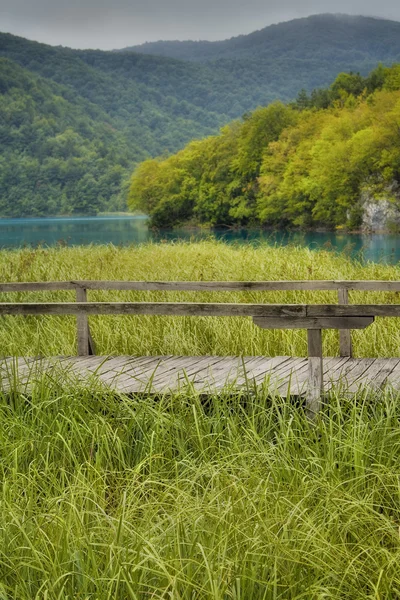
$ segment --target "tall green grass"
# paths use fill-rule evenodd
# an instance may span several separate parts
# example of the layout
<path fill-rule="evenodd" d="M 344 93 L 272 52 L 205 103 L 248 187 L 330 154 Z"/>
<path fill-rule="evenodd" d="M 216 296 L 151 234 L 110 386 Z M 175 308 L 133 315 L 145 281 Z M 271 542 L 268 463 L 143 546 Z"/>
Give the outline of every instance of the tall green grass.
<path fill-rule="evenodd" d="M 390 388 L 381 393 L 361 392 L 349 399 L 334 389 L 319 419 L 311 425 L 300 406 L 258 389 L 231 396 L 226 392 L 206 400 L 191 392 L 156 399 L 109 394 L 94 379 L 79 382 L 53 371 L 35 382 L 29 393 L 17 382 L 9 393 L 0 394 L 0 600 L 398 600 L 400 596 L 400 396 Z M 148 245 L 135 248 L 96 247 L 25 250 L 0 253 L 1 281 L 84 279 L 324 279 L 399 279 L 399 268 L 353 262 L 343 256 L 295 248 L 235 247 L 208 242 L 198 244 Z M 95 317 L 90 320 L 99 353 L 138 354 L 306 354 L 303 332 L 267 332 L 254 328 L 249 319 Z M 71 354 L 76 351 L 74 318 L 6 318 L 0 320 L 1 354 Z M 255 302 L 336 302 L 335 293 L 269 293 L 265 294 L 92 293 L 93 300 L 203 300 Z M 385 319 L 355 336 L 357 355 L 398 355 L 400 330 L 396 320 Z M 0 300 L 74 300 L 72 293 L 2 295 Z M 398 302 L 395 294 L 353 294 L 352 301 Z M 329 331 L 325 338 L 325 353 L 337 353 L 337 338 Z"/>
<path fill-rule="evenodd" d="M 400 598 L 400 457 L 400 398 L 389 390 L 379 397 L 360 394 L 351 400 L 333 395 L 321 418 L 312 426 L 299 408 L 282 399 L 265 395 L 217 396 L 204 403 L 196 395 L 149 399 L 107 395 L 92 384 L 61 386 L 56 380 L 38 383 L 29 397 L 16 390 L 0 399 L 0 598 L 10 600 L 75 599 L 118 600 L 258 600 L 299 599 L 394 600 Z"/>
<path fill-rule="evenodd" d="M 300 247 L 234 246 L 211 240 L 199 243 L 151 244 L 127 248 L 108 246 L 27 249 L 0 252 L 0 281 L 34 281 L 82 279 L 170 280 L 258 280 L 305 279 L 400 279 L 400 267 L 370 263 L 363 264 L 329 251 L 312 251 Z M 92 317 L 90 323 L 99 354 L 148 354 L 289 355 L 306 356 L 305 331 L 265 331 L 255 327 L 249 318 L 132 317 Z M 67 355 L 76 353 L 76 335 L 74 317 L 4 317 L 0 319 L 1 355 Z M 233 302 L 320 303 L 338 303 L 335 292 L 215 293 L 165 292 L 90 292 L 89 299 L 101 301 L 229 301 Z M 400 345 L 400 322 L 395 319 L 377 319 L 375 324 L 364 331 L 353 332 L 356 356 L 398 356 Z M 0 294 L 0 301 L 74 301 L 74 292 L 9 294 Z M 400 294 L 354 292 L 349 295 L 352 302 L 400 302 Z M 335 356 L 338 352 L 338 333 L 333 331 L 324 333 L 324 353 Z"/>

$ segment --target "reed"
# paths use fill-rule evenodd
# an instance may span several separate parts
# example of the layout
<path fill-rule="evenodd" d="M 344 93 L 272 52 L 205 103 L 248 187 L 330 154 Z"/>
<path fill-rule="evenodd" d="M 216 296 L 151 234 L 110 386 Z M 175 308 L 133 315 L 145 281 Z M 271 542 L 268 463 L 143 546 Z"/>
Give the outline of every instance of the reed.
<path fill-rule="evenodd" d="M 313 251 L 300 247 L 236 246 L 210 240 L 198 243 L 152 244 L 125 248 L 106 246 L 25 249 L 0 252 L 0 281 L 38 281 L 82 279 L 161 280 L 259 280 L 304 279 L 400 279 L 400 267 L 351 260 L 348 256 L 326 251 Z M 254 326 L 249 318 L 210 318 L 129 316 L 125 317 L 97 317 L 89 318 L 98 354 L 147 355 L 173 354 L 180 355 L 285 355 L 306 356 L 307 350 L 305 331 L 264 331 Z M 74 317 L 3 317 L 0 322 L 1 350 L 2 355 L 68 355 L 76 353 L 76 330 Z M 180 292 L 90 292 L 88 298 L 99 301 L 196 301 L 296 303 L 337 303 L 336 292 L 206 293 Z M 359 357 L 390 357 L 399 355 L 400 339 L 400 322 L 395 319 L 377 319 L 375 324 L 364 331 L 353 332 L 355 355 Z M 0 294 L 0 301 L 75 301 L 74 292 Z M 364 303 L 399 303 L 399 293 L 350 292 L 350 301 Z M 334 330 L 324 333 L 324 354 L 338 355 L 338 334 Z"/>
<path fill-rule="evenodd" d="M 121 600 L 131 599 L 200 600 L 355 599 L 397 599 L 400 594 L 400 489 L 398 483 L 400 447 L 400 399 L 391 389 L 376 397 L 365 392 L 349 400 L 334 392 L 317 423 L 312 426 L 297 405 L 263 393 L 214 396 L 206 405 L 193 393 L 155 400 L 106 394 L 94 381 L 84 385 L 71 381 L 63 385 L 57 378 L 36 383 L 29 397 L 17 388 L 0 400 L 0 598 L 10 600 L 72 599 Z"/>
<path fill-rule="evenodd" d="M 318 420 L 311 425 L 300 406 L 267 392 L 267 387 L 231 395 L 226 391 L 205 401 L 189 388 L 179 395 L 158 398 L 126 396 L 108 393 L 95 378 L 81 382 L 55 372 L 35 382 L 28 392 L 16 378 L 10 393 L 0 393 L 0 600 L 323 600 L 397 600 L 400 596 L 400 502 L 399 471 L 400 441 L 400 395 L 390 388 L 380 392 L 361 391 L 350 398 L 333 389 Z M 1 281 L 88 279 L 400 279 L 398 267 L 358 263 L 339 255 L 296 248 L 234 247 L 209 241 L 198 244 L 148 245 L 132 248 L 99 247 L 23 250 L 0 253 Z M 137 354 L 306 354 L 303 332 L 258 330 L 246 319 L 100 317 L 90 321 L 100 353 Z M 71 354 L 75 352 L 75 322 L 71 317 L 1 318 L 2 354 Z M 264 294 L 92 293 L 93 299 L 218 300 L 261 302 L 335 302 L 334 293 L 268 293 Z M 398 356 L 400 330 L 396 320 L 384 319 L 354 336 L 358 356 Z M 0 300 L 74 300 L 71 292 L 48 294 L 10 294 Z M 399 302 L 395 294 L 354 293 L 352 298 L 367 302 Z M 326 353 L 337 353 L 337 338 L 329 331 L 324 339 Z"/>

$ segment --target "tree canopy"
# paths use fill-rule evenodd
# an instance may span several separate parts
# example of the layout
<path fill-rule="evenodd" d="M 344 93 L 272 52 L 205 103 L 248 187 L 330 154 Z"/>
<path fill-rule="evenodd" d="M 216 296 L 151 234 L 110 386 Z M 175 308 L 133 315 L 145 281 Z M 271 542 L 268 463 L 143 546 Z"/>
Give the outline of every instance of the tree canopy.
<path fill-rule="evenodd" d="M 131 206 L 149 212 L 154 226 L 170 226 L 186 222 L 205 223 L 213 226 L 258 224 L 279 227 L 357 227 L 360 223 L 360 195 L 366 188 L 378 196 L 400 181 L 400 146 L 399 141 L 400 105 L 400 64 L 389 68 L 380 66 L 364 79 L 358 74 L 341 73 L 329 88 L 317 90 L 309 95 L 302 91 L 295 102 L 285 105 L 279 102 L 253 112 L 223 128 L 220 134 L 192 144 L 171 157 L 143 162 L 132 176 L 129 200 Z"/>

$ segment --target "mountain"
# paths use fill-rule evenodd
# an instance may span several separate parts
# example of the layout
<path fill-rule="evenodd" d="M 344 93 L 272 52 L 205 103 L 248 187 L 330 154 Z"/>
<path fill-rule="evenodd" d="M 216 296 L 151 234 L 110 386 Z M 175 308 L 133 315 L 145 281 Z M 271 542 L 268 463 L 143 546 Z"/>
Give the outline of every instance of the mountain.
<path fill-rule="evenodd" d="M 31 216 L 57 214 L 95 214 L 102 210 L 126 210 L 126 189 L 134 165 L 148 157 L 176 151 L 189 141 L 215 132 L 231 117 L 222 111 L 229 102 L 230 83 L 216 82 L 217 76 L 206 67 L 186 64 L 175 60 L 131 54 L 117 56 L 112 53 L 97 51 L 74 51 L 67 48 L 56 48 L 7 34 L 0 34 L 0 216 Z M 208 93 L 219 85 L 217 94 Z M 235 92 L 232 92 L 232 106 L 236 101 Z"/>
<path fill-rule="evenodd" d="M 8 34 L 0 34 L 0 182 L 2 193 L 0 200 L 0 216 L 12 216 L 69 213 L 94 213 L 104 210 L 123 210 L 130 175 L 136 164 L 147 158 L 175 152 L 192 140 L 217 133 L 221 126 L 277 99 L 291 101 L 303 87 L 308 91 L 328 84 L 341 71 L 367 72 L 381 62 L 388 64 L 400 59 L 400 23 L 369 18 L 321 15 L 272 26 L 251 34 L 220 42 L 161 42 L 123 51 L 79 50 L 45 45 Z"/>
<path fill-rule="evenodd" d="M 123 52 L 129 51 L 203 63 L 223 59 L 237 59 L 250 58 L 257 54 L 260 59 L 290 59 L 294 58 L 307 59 L 331 57 L 334 53 L 339 61 L 345 59 L 357 62 L 361 60 L 376 60 L 379 53 L 379 60 L 392 60 L 400 52 L 400 22 L 370 17 L 336 14 L 318 14 L 309 17 L 296 19 L 269 26 L 246 35 L 242 35 L 222 41 L 166 41 L 148 42 L 141 45 L 124 48 Z"/>
<path fill-rule="evenodd" d="M 321 14 L 265 27 L 252 33 L 217 42 L 169 41 L 152 42 L 124 49 L 149 55 L 155 55 L 179 59 L 209 66 L 223 74 L 228 72 L 252 90 L 263 90 L 267 95 L 284 100 L 292 99 L 302 87 L 309 91 L 314 88 L 328 85 L 340 71 L 357 72 L 365 75 L 380 62 L 389 65 L 400 60 L 400 22 L 360 16 Z"/>

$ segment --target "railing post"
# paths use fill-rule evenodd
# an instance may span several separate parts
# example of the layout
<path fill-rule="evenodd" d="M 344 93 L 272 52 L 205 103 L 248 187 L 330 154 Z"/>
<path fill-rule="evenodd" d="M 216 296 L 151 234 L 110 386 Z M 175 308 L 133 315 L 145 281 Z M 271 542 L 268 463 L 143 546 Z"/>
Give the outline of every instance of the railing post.
<path fill-rule="evenodd" d="M 351 330 L 339 330 L 339 335 L 340 357 L 349 357 L 351 358 L 353 354 L 352 349 Z M 344 288 L 340 288 L 338 291 L 338 298 L 339 304 L 345 305 L 349 304 L 349 298 L 348 289 Z"/>
<path fill-rule="evenodd" d="M 95 350 L 93 340 L 90 331 L 88 319 L 88 315 L 81 314 L 77 316 L 77 344 L 78 356 L 87 356 L 95 354 Z M 86 288 L 80 287 L 76 287 L 76 302 L 87 302 L 87 292 Z"/>
<path fill-rule="evenodd" d="M 323 393 L 323 370 L 322 347 L 322 329 L 307 329 L 308 339 L 308 385 L 306 397 L 306 411 L 309 418 L 314 419 L 321 407 L 321 397 Z"/>

